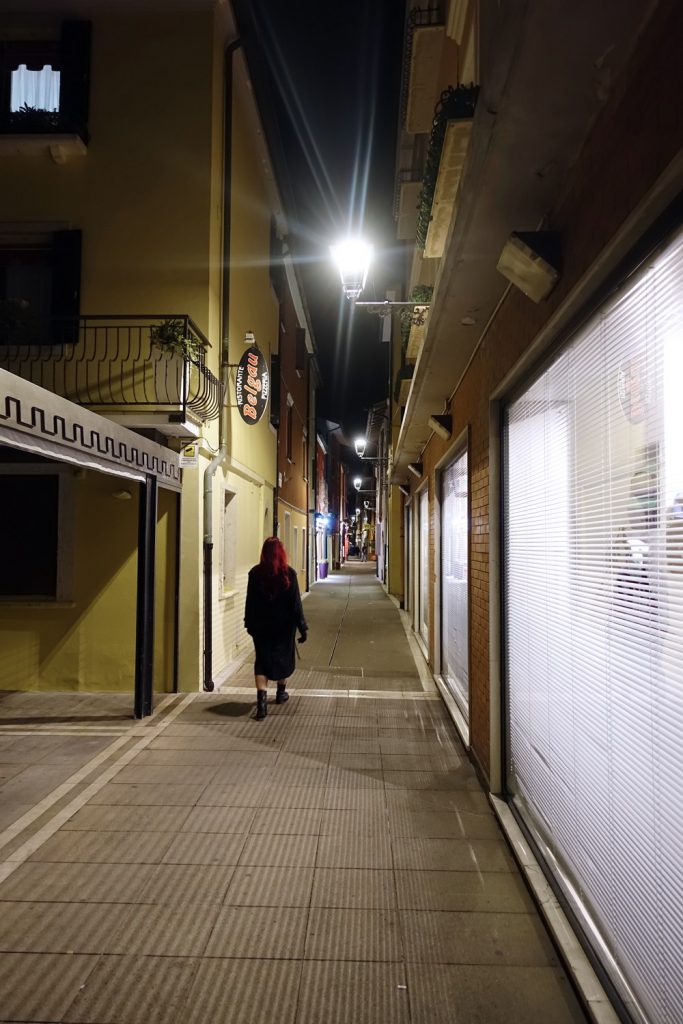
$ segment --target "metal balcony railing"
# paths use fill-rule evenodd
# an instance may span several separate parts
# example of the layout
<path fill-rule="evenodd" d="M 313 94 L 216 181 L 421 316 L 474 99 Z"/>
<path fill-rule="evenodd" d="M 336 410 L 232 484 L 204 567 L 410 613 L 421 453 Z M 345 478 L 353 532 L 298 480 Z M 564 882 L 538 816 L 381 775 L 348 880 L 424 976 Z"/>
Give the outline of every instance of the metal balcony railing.
<path fill-rule="evenodd" d="M 189 316 L 181 314 L 111 316 L 103 315 L 53 319 L 33 322 L 20 316 L 0 319 L 0 367 L 74 402 L 104 412 L 118 410 L 129 412 L 136 408 L 151 413 L 167 414 L 172 422 L 184 422 L 189 412 L 196 420 L 204 422 L 218 417 L 223 399 L 223 385 L 206 366 L 205 357 L 209 342 Z"/>

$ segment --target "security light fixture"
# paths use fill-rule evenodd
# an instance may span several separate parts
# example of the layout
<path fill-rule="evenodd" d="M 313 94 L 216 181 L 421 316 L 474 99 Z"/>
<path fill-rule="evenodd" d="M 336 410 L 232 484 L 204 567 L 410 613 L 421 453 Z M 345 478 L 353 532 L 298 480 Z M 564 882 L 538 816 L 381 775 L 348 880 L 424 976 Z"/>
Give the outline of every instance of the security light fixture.
<path fill-rule="evenodd" d="M 416 477 L 421 478 L 423 474 L 423 462 L 417 462 L 415 463 L 409 463 L 408 466 L 409 471 L 413 473 Z"/>
<path fill-rule="evenodd" d="M 355 477 L 353 480 L 353 484 L 354 488 L 358 491 L 360 491 L 362 480 L 360 477 Z"/>
<path fill-rule="evenodd" d="M 451 437 L 452 431 L 452 417 L 448 415 L 431 415 L 428 420 L 428 426 L 439 436 L 446 441 Z"/>
<path fill-rule="evenodd" d="M 546 231 L 535 232 L 513 232 L 505 243 L 497 265 L 497 270 L 536 304 L 548 296 L 559 280 L 560 248 L 558 233 Z"/>
<path fill-rule="evenodd" d="M 359 437 L 355 439 L 354 444 L 356 455 L 363 459 L 367 443 L 367 439 L 363 437 Z"/>

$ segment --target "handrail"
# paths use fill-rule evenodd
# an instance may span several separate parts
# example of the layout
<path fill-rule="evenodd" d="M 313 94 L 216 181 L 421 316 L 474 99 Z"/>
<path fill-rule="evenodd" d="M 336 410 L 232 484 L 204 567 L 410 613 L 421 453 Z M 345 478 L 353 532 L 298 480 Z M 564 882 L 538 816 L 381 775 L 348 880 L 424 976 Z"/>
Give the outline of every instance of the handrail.
<path fill-rule="evenodd" d="M 184 420 L 188 411 L 201 422 L 217 418 L 223 399 L 223 385 L 206 366 L 206 352 L 211 343 L 187 314 L 132 315 L 116 314 L 97 314 L 70 318 L 15 318 L 14 322 L 0 321 L 0 366 L 79 404 L 103 409 L 141 407 L 157 412 L 164 412 L 174 419 Z M 155 329 L 172 322 L 181 327 L 177 344 L 166 346 L 158 338 Z"/>

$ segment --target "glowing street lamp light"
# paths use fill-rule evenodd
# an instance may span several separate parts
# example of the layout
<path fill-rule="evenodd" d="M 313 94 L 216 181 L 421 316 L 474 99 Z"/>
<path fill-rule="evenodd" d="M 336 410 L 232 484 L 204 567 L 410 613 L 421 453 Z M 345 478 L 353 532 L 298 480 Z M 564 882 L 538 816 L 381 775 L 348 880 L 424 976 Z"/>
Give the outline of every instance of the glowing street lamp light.
<path fill-rule="evenodd" d="M 331 254 L 340 274 L 342 284 L 346 297 L 354 302 L 361 293 L 365 285 L 370 264 L 372 259 L 373 249 L 371 245 L 358 238 L 348 238 L 330 247 Z"/>
<path fill-rule="evenodd" d="M 367 443 L 367 439 L 363 437 L 359 437 L 354 440 L 354 445 L 357 456 L 363 458 L 365 451 Z"/>
<path fill-rule="evenodd" d="M 362 480 L 360 477 L 355 477 L 353 481 L 353 485 L 356 490 L 360 491 Z"/>

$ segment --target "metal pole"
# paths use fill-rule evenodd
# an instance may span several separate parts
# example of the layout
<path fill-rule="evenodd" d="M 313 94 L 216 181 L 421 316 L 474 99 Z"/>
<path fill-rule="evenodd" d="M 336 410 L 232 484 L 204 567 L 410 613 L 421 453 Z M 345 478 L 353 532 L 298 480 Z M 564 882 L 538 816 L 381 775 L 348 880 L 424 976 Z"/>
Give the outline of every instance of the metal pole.
<path fill-rule="evenodd" d="M 152 714 L 153 690 L 155 552 L 157 503 L 157 479 L 153 476 L 147 476 L 139 491 L 138 556 L 137 583 L 136 646 L 134 716 L 139 719 Z"/>

